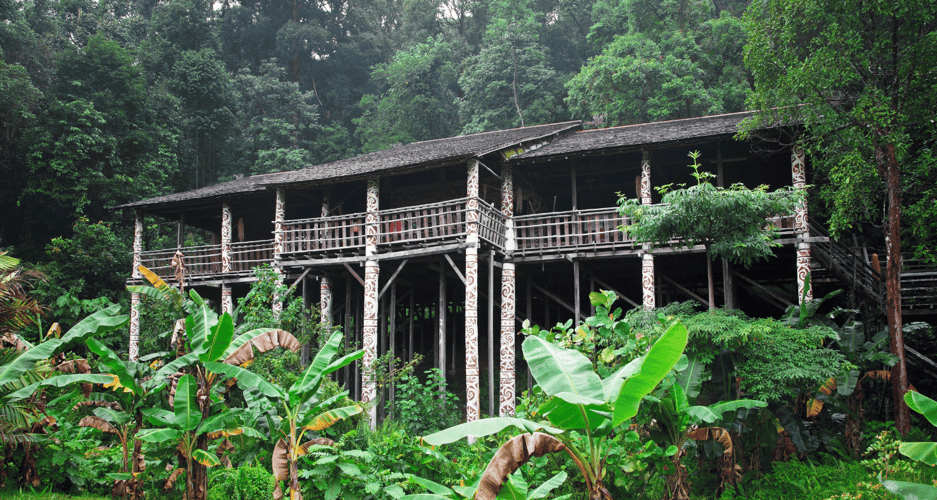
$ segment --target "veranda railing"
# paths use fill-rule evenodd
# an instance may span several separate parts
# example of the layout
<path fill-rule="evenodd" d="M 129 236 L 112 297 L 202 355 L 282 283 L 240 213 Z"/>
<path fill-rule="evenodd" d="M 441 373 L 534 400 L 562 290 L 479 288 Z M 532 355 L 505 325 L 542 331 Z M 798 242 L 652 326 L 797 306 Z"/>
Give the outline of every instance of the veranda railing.
<path fill-rule="evenodd" d="M 614 250 L 632 248 L 640 245 L 618 228 L 627 224 L 627 218 L 619 214 L 617 208 L 598 209 L 558 212 L 520 216 L 514 218 L 516 245 L 516 253 L 522 256 L 532 254 L 552 253 L 566 251 Z"/>
<path fill-rule="evenodd" d="M 202 245 L 182 247 L 178 249 L 181 253 L 184 266 L 186 279 L 201 278 L 224 275 L 222 265 L 222 245 Z M 254 267 L 265 263 L 273 263 L 273 240 L 258 241 L 238 242 L 231 244 L 232 259 L 229 274 L 248 275 Z M 177 249 L 173 248 L 141 252 L 141 264 L 148 268 L 164 280 L 174 279 L 175 272 L 172 265 L 172 260 L 176 253 Z"/>

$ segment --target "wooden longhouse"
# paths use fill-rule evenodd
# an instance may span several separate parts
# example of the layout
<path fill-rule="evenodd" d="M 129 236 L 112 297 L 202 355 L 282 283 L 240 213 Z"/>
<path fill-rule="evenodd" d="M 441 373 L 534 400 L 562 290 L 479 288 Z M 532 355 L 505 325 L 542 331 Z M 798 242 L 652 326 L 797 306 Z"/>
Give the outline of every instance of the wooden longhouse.
<path fill-rule="evenodd" d="M 706 304 L 706 267 L 702 248 L 651 247 L 630 240 L 618 227 L 628 223 L 617 213 L 617 192 L 652 205 L 661 199 L 653 186 L 692 181 L 687 153 L 699 149 L 703 168 L 716 174 L 719 185 L 805 186 L 807 179 L 803 151 L 791 148 L 755 152 L 750 144 L 733 139 L 745 113 L 583 131 L 579 121 L 545 125 L 413 143 L 296 171 L 260 175 L 120 206 L 137 211 L 132 282 L 142 282 L 136 265 L 142 264 L 172 283 L 172 260 L 177 251 L 183 255 L 186 284 L 231 312 L 234 298 L 247 293 L 253 267 L 268 262 L 309 301 L 317 295 L 312 286 L 317 280 L 322 322 L 342 326 L 349 340 L 365 348 L 364 366 L 388 351 L 405 360 L 420 352 L 428 366 L 442 367 L 452 387 L 464 389 L 467 420 L 478 419 L 483 406 L 492 414 L 513 414 L 518 383 L 528 380 L 516 348 L 521 321 L 548 325 L 589 316 L 589 291 L 611 288 L 627 305 L 652 308 L 672 301 L 694 299 Z M 820 260 L 833 274 L 842 258 L 812 256 L 818 245 L 830 245 L 828 238 L 811 228 L 805 205 L 793 216 L 774 219 L 782 246 L 771 261 L 744 271 L 723 263 L 724 282 L 721 306 L 776 312 L 797 301 L 813 264 L 815 277 L 825 272 L 811 261 Z M 143 249 L 143 214 L 179 222 L 179 245 L 170 249 Z M 375 385 L 358 371 L 344 382 L 365 403 L 378 397 Z M 219 244 L 183 248 L 184 227 L 197 227 L 217 235 Z M 130 357 L 138 357 L 140 296 L 132 294 Z"/>

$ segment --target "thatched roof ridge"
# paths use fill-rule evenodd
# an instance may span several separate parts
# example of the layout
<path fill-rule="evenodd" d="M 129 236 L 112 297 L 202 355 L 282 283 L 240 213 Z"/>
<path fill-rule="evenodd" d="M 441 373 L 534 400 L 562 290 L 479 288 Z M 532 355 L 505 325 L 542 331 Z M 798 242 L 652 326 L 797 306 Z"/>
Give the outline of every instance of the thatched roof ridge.
<path fill-rule="evenodd" d="M 737 134 L 739 123 L 752 116 L 753 112 L 740 112 L 735 113 L 693 118 L 577 131 L 536 150 L 513 156 L 511 160 L 517 162 L 528 162 L 549 160 L 555 157 L 577 156 L 585 154 L 599 154 L 659 146 L 707 138 L 728 137 Z"/>
<path fill-rule="evenodd" d="M 524 143 L 543 140 L 581 127 L 581 120 L 488 132 L 455 137 L 416 142 L 404 145 L 400 145 L 367 154 L 293 171 L 256 175 L 184 192 L 177 193 L 121 205 L 117 209 L 141 209 L 159 206 L 182 205 L 201 200 L 239 195 L 273 189 L 279 186 L 326 183 L 342 180 L 351 180 L 377 173 L 427 168 L 460 162 L 473 158 L 480 158 L 490 153 Z"/>
<path fill-rule="evenodd" d="M 265 190 L 259 182 L 262 177 L 275 174 L 262 174 L 220 183 L 192 190 L 157 197 L 126 204 L 115 207 L 115 209 L 143 208 L 161 205 L 181 204 L 189 201 L 222 197 L 230 195 L 250 193 Z"/>
<path fill-rule="evenodd" d="M 471 158 L 480 158 L 490 153 L 523 143 L 546 138 L 578 128 L 581 124 L 580 120 L 559 123 L 504 130 L 410 143 L 355 157 L 290 172 L 285 172 L 262 181 L 263 185 L 274 186 L 313 183 L 322 183 L 339 179 L 347 180 L 364 177 L 375 173 L 400 170 L 410 170 L 465 161 Z"/>

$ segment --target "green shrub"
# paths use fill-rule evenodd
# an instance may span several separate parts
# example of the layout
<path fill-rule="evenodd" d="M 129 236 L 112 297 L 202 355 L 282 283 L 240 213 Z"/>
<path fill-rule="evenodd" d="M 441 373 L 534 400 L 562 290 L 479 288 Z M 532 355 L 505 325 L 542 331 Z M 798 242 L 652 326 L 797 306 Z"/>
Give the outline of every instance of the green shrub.
<path fill-rule="evenodd" d="M 207 498 L 209 500 L 237 500 L 236 496 L 235 483 L 238 469 L 216 468 L 209 469 L 209 484 Z"/>
<path fill-rule="evenodd" d="M 234 481 L 234 500 L 267 500 L 271 498 L 275 487 L 274 476 L 262 466 L 243 466 L 238 468 Z"/>
<path fill-rule="evenodd" d="M 459 423 L 461 415 L 458 409 L 458 398 L 451 393 L 444 390 L 444 378 L 438 367 L 425 371 L 426 377 L 425 382 L 421 383 L 418 377 L 412 374 L 406 374 L 396 388 L 396 411 L 395 418 L 410 436 L 421 436 L 444 429 Z"/>
<path fill-rule="evenodd" d="M 208 496 L 208 500 L 271 500 L 275 485 L 272 473 L 261 466 L 244 465 L 236 469 L 215 468 L 210 470 Z"/>

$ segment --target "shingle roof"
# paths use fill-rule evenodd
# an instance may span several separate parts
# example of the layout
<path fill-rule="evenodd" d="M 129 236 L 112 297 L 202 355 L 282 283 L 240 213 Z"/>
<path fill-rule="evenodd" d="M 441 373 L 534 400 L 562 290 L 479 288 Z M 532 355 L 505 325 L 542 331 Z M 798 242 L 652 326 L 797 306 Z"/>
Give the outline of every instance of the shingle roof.
<path fill-rule="evenodd" d="M 471 158 L 480 158 L 490 153 L 522 143 L 546 138 L 580 127 L 581 121 L 566 122 L 474 134 L 456 137 L 410 143 L 355 157 L 292 171 L 253 176 L 193 190 L 121 205 L 116 209 L 153 207 L 161 205 L 177 205 L 192 201 L 260 191 L 283 185 L 324 182 L 339 179 L 352 179 L 366 176 L 373 173 L 447 164 Z"/>
<path fill-rule="evenodd" d="M 365 176 L 377 172 L 416 168 L 436 164 L 449 163 L 471 158 L 479 158 L 487 154 L 521 143 L 544 138 L 580 127 L 581 121 L 567 122 L 512 129 L 418 142 L 398 146 L 356 157 L 289 172 L 285 172 L 263 180 L 262 184 L 271 186 L 290 184 L 317 182 L 341 178 L 346 179 Z"/>
<path fill-rule="evenodd" d="M 520 162 L 546 159 L 550 157 L 581 154 L 585 152 L 600 153 L 612 150 L 631 149 L 639 147 L 686 141 L 694 139 L 733 135 L 737 133 L 739 123 L 752 115 L 751 111 L 736 113 L 651 123 L 622 126 L 602 129 L 582 130 L 556 140 L 541 148 L 514 156 L 510 160 Z"/>
<path fill-rule="evenodd" d="M 258 183 L 264 176 L 276 174 L 268 174 L 242 178 L 188 191 L 181 192 L 148 199 L 117 206 L 115 209 L 140 208 L 176 204 L 194 200 L 212 198 L 235 194 L 242 194 L 264 190 L 264 187 Z"/>

